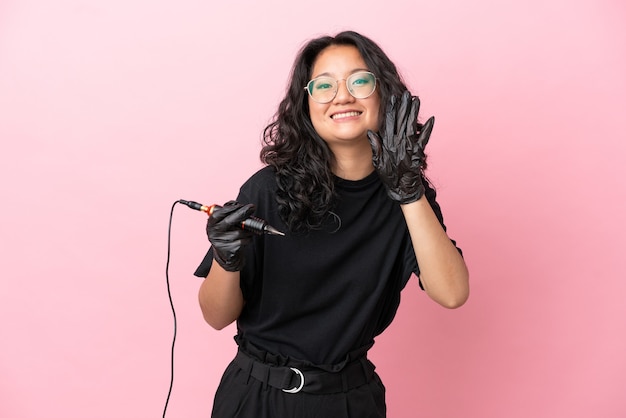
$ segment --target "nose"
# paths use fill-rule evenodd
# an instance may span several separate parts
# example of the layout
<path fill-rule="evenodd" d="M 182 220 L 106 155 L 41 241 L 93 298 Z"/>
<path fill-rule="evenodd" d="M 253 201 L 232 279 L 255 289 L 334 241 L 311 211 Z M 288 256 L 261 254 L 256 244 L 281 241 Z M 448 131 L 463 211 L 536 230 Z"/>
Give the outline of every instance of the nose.
<path fill-rule="evenodd" d="M 354 101 L 354 97 L 349 92 L 347 87 L 346 80 L 338 80 L 337 92 L 335 97 L 333 101 L 335 103 L 348 103 Z"/>

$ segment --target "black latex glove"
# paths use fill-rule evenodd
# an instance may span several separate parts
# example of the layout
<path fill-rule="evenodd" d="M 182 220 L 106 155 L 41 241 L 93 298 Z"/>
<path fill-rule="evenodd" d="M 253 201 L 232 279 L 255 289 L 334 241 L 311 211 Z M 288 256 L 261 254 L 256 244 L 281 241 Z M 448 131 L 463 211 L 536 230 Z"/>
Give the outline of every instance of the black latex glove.
<path fill-rule="evenodd" d="M 234 201 L 229 201 L 222 207 L 216 207 L 213 211 L 207 222 L 206 232 L 213 248 L 213 253 L 215 261 L 227 271 L 239 271 L 243 267 L 244 259 L 241 249 L 250 242 L 253 234 L 241 228 L 241 224 L 254 213 L 255 207 L 253 204 L 244 205 Z"/>
<path fill-rule="evenodd" d="M 425 189 L 422 183 L 422 170 L 425 156 L 424 149 L 429 139 L 434 123 L 434 117 L 429 118 L 425 124 L 419 129 L 417 120 L 420 104 L 419 97 L 412 97 L 409 91 L 404 91 L 399 103 L 397 97 L 392 96 L 386 110 L 385 117 L 385 127 L 383 136 L 370 130 L 368 136 L 373 152 L 373 164 L 385 186 L 391 199 L 402 204 L 410 203 L 418 200 L 423 196 Z"/>

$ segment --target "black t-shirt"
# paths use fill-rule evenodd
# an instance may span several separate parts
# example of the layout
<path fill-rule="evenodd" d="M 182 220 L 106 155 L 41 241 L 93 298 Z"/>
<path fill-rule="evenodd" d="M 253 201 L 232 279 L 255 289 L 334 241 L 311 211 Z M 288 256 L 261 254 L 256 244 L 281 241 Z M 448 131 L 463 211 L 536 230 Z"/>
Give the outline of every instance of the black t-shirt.
<path fill-rule="evenodd" d="M 344 362 L 350 353 L 367 350 L 395 316 L 400 300 L 400 293 L 413 273 L 420 274 L 406 224 L 399 204 L 390 199 L 376 172 L 359 181 L 335 180 L 339 198 L 334 212 L 338 217 L 329 217 L 323 228 L 306 234 L 291 234 L 279 216 L 275 196 L 277 186 L 273 169 L 266 167 L 257 172 L 242 186 L 237 201 L 256 205 L 255 215 L 266 220 L 269 224 L 286 233 L 286 237 L 267 235 L 255 236 L 252 243 L 245 248 L 245 264 L 241 272 L 241 288 L 246 302 L 237 323 L 239 342 L 244 341 L 269 352 L 318 365 L 331 366 Z M 205 278 L 210 270 L 212 254 L 211 248 L 194 274 Z M 432 188 L 427 185 L 426 196 L 443 226 L 443 219 Z"/>

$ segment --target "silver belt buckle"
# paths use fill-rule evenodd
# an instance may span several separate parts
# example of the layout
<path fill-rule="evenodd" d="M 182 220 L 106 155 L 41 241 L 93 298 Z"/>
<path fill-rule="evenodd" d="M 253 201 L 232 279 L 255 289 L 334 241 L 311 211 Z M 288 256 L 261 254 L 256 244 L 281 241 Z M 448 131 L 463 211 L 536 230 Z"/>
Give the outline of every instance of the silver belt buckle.
<path fill-rule="evenodd" d="M 291 370 L 299 376 L 300 380 L 300 385 L 294 387 L 290 389 L 282 389 L 284 392 L 289 393 L 297 393 L 301 391 L 305 383 L 305 379 L 303 374 L 300 370 L 296 368 L 290 367 Z"/>

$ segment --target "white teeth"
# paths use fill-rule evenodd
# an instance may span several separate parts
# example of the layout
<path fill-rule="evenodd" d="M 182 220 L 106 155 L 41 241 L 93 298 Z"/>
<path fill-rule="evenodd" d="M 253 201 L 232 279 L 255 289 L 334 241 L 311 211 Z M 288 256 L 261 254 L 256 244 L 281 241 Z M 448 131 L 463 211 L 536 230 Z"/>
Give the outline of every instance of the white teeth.
<path fill-rule="evenodd" d="M 340 113 L 332 115 L 333 120 L 334 119 L 337 119 L 349 117 L 359 116 L 360 114 L 360 112 L 352 111 L 350 112 Z"/>

